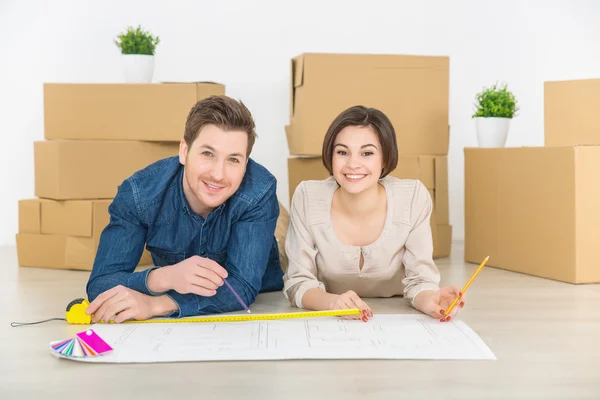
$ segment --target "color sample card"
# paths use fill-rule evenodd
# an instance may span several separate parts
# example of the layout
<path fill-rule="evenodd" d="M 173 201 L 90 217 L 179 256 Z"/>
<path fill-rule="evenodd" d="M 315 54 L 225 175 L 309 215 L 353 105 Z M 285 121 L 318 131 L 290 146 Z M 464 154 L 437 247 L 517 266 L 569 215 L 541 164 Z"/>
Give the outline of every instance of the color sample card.
<path fill-rule="evenodd" d="M 83 358 L 88 357 L 93 357 L 113 350 L 113 348 L 109 345 L 91 329 L 77 333 L 75 338 L 70 339 L 51 344 L 51 348 L 56 352 L 66 356 Z"/>

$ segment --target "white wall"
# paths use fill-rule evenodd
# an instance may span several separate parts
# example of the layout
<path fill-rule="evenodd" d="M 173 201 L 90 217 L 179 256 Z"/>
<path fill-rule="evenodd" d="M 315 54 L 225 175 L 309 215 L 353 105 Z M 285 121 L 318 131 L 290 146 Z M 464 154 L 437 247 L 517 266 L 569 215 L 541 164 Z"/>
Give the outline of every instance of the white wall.
<path fill-rule="evenodd" d="M 42 82 L 123 82 L 118 49 L 112 39 L 127 26 L 140 24 L 160 36 L 154 77 L 156 81 L 214 80 L 226 84 L 227 94 L 245 101 L 256 118 L 259 136 L 253 157 L 275 173 L 279 181 L 279 199 L 287 205 L 287 147 L 283 127 L 289 119 L 289 59 L 303 52 L 339 52 L 450 55 L 450 123 L 452 128 L 449 158 L 451 222 L 454 226 L 454 239 L 464 238 L 463 147 L 476 145 L 474 124 L 470 117 L 475 93 L 498 80 L 507 82 L 518 98 L 522 111 L 512 123 L 507 146 L 543 146 L 543 81 L 551 80 L 600 77 L 599 32 L 600 3 L 592 1 L 446 1 L 276 1 L 148 1 L 144 0 L 64 1 L 1 0 L 0 8 L 0 245 L 13 244 L 18 225 L 18 199 L 34 197 L 33 140 L 43 140 Z"/>

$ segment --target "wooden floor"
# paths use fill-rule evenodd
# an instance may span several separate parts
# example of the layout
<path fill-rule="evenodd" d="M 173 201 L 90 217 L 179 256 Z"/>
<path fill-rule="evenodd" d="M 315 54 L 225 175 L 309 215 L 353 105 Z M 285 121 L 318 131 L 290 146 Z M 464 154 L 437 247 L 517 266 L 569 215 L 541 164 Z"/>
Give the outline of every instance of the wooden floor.
<path fill-rule="evenodd" d="M 467 305 L 458 315 L 481 336 L 497 357 L 498 361 L 306 361 L 222 362 L 155 364 L 93 365 L 57 359 L 48 352 L 49 341 L 69 338 L 83 328 L 58 322 L 15 328 L 10 327 L 11 321 L 25 321 L 64 316 L 65 307 L 72 299 L 85 296 L 84 286 L 89 274 L 85 272 L 21 268 L 17 266 L 15 248 L 0 248 L 0 299 L 2 306 L 0 313 L 0 399 L 32 398 L 55 399 L 125 398 L 132 399 L 203 398 L 226 399 L 232 398 L 261 399 L 291 398 L 306 399 L 352 399 L 357 398 L 388 399 L 600 399 L 600 285 L 572 285 L 486 267 L 468 291 Z M 463 247 L 455 245 L 451 259 L 438 259 L 443 283 L 462 286 L 477 266 L 463 263 Z M 280 292 L 261 296 L 252 308 L 258 312 L 284 312 L 288 307 Z M 369 300 L 374 312 L 413 312 L 401 298 Z"/>

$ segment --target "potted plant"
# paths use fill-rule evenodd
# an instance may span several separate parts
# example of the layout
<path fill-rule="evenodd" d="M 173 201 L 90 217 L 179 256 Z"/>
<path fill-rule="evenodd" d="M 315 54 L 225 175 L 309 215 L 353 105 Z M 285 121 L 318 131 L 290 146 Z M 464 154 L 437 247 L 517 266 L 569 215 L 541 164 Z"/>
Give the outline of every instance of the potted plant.
<path fill-rule="evenodd" d="M 131 83 L 148 83 L 152 81 L 154 66 L 154 56 L 156 45 L 160 42 L 159 37 L 154 37 L 148 32 L 143 30 L 141 26 L 136 27 L 138 28 L 128 27 L 126 32 L 119 34 L 115 40 L 115 44 L 119 47 L 121 51 L 126 82 Z"/>
<path fill-rule="evenodd" d="M 511 120 L 519 110 L 515 96 L 511 92 L 507 90 L 507 85 L 500 87 L 496 84 L 488 88 L 484 88 L 481 92 L 476 95 L 476 109 L 472 117 L 476 120 L 476 131 L 478 142 L 480 147 L 504 147 Z"/>

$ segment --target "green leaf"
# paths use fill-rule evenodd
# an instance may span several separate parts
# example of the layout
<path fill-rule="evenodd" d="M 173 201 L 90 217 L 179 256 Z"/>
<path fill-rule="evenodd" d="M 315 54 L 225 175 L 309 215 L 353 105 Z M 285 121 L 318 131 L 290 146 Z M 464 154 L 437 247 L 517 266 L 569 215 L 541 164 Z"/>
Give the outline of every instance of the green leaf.
<path fill-rule="evenodd" d="M 138 28 L 128 27 L 126 31 L 118 35 L 114 42 L 120 49 L 122 54 L 131 54 L 154 55 L 156 47 L 160 42 L 159 37 L 152 36 L 150 32 L 143 30 L 141 26 L 136 27 Z"/>
<path fill-rule="evenodd" d="M 507 88 L 507 84 L 499 88 L 497 83 L 489 88 L 484 88 L 481 92 L 476 95 L 475 111 L 472 117 L 490 117 L 513 118 L 519 110 L 515 96 Z"/>

